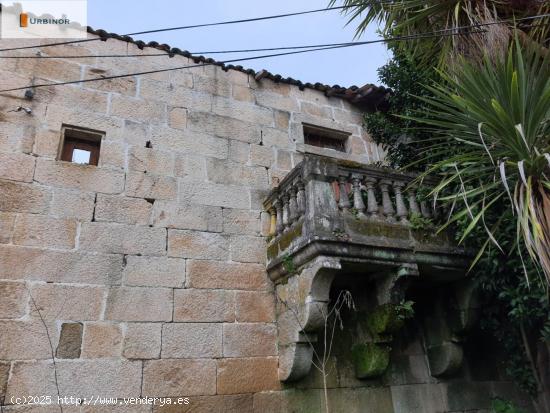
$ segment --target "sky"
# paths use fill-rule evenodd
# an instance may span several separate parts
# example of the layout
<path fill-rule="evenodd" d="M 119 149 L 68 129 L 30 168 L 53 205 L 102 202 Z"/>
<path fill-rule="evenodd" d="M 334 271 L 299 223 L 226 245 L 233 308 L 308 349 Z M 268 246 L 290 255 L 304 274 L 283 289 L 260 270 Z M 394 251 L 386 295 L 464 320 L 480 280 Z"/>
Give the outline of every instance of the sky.
<path fill-rule="evenodd" d="M 155 0 L 146 2 L 142 0 L 88 0 L 88 25 L 119 34 L 169 27 L 249 18 L 325 8 L 330 0 L 280 0 L 276 1 L 256 0 Z M 369 28 L 360 38 L 354 39 L 356 23 L 346 26 L 348 19 L 338 10 L 264 21 L 135 36 L 138 40 L 155 41 L 192 52 L 196 52 L 318 44 L 338 43 L 378 39 L 375 26 Z M 256 70 L 266 69 L 273 73 L 311 83 L 319 82 L 331 85 L 350 86 L 354 85 L 361 86 L 368 83 L 380 84 L 376 70 L 389 59 L 390 55 L 382 42 L 378 44 L 359 46 L 235 63 Z M 277 52 L 256 52 L 248 54 L 204 55 L 220 60 Z"/>

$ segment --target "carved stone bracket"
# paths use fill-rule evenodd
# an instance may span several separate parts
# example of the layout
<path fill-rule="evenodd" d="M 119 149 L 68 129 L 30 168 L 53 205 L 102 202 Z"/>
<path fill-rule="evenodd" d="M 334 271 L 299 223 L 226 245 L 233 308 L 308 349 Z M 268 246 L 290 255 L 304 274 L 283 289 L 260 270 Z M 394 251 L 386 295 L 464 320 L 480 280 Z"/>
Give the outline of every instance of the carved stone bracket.
<path fill-rule="evenodd" d="M 307 375 L 311 369 L 313 354 L 313 343 L 317 340 L 316 333 L 324 327 L 325 319 L 328 309 L 330 288 L 336 272 L 342 268 L 338 259 L 320 256 L 301 269 L 299 273 L 291 275 L 285 284 L 280 284 L 276 287 L 278 300 L 279 366 L 279 380 L 284 381 L 292 381 L 297 380 Z"/>

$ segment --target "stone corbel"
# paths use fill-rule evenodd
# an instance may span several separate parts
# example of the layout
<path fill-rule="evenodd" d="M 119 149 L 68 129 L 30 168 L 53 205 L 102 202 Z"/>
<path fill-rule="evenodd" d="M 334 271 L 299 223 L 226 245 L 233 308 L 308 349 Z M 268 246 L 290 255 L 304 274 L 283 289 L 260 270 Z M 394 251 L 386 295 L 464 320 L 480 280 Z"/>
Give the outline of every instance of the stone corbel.
<path fill-rule="evenodd" d="M 320 256 L 306 266 L 298 273 L 290 276 L 286 284 L 281 284 L 276 287 L 278 302 L 278 314 L 277 318 L 279 347 L 279 380 L 284 381 L 294 381 L 302 378 L 308 374 L 312 366 L 313 344 L 317 338 L 316 333 L 324 328 L 326 315 L 328 311 L 330 288 L 335 275 L 342 267 L 338 259 Z"/>

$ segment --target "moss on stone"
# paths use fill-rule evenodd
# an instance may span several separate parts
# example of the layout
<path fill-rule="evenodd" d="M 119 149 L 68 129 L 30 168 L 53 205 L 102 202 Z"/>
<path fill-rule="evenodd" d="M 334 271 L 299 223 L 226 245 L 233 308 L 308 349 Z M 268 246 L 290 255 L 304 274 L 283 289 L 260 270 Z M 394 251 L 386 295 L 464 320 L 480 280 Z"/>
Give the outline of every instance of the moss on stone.
<path fill-rule="evenodd" d="M 350 216 L 351 217 L 345 221 L 351 231 L 359 234 L 368 236 L 407 240 L 410 238 L 410 233 L 408 228 L 401 225 L 394 225 L 380 222 L 376 222 L 369 220 L 357 220 Z"/>
<path fill-rule="evenodd" d="M 290 246 L 291 242 L 295 239 L 300 237 L 302 234 L 302 225 L 297 225 L 293 228 L 291 228 L 281 235 L 278 241 L 278 243 L 280 251 L 283 251 Z"/>
<path fill-rule="evenodd" d="M 381 376 L 385 371 L 389 364 L 390 347 L 373 343 L 366 343 L 364 344 L 355 345 L 352 349 L 352 356 L 355 368 L 356 377 L 360 379 L 367 379 Z"/>
<path fill-rule="evenodd" d="M 404 321 L 398 317 L 398 313 L 394 304 L 388 303 L 379 306 L 369 313 L 367 319 L 367 325 L 371 334 L 372 334 L 374 339 L 381 338 L 385 335 L 391 335 L 400 329 L 403 325 Z"/>

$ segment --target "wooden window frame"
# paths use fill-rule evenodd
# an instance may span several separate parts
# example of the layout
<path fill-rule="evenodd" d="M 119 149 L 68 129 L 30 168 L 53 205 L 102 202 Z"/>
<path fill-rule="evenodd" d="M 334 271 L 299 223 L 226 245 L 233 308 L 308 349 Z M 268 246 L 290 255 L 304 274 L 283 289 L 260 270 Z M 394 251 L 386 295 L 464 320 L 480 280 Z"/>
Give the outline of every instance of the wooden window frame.
<path fill-rule="evenodd" d="M 78 164 L 80 163 L 73 162 L 73 154 L 75 149 L 78 149 L 90 152 L 90 158 L 88 164 L 79 164 L 82 165 L 88 165 L 97 166 L 99 162 L 99 158 L 101 147 L 101 143 L 105 134 L 106 133 L 100 131 L 84 128 L 67 125 L 63 125 L 62 130 L 62 137 L 60 145 L 59 160 Z"/>
<path fill-rule="evenodd" d="M 303 125 L 304 140 L 304 144 L 314 147 L 324 149 L 328 149 L 343 153 L 347 153 L 347 143 L 348 139 L 351 134 L 346 132 L 341 131 L 304 123 Z"/>

